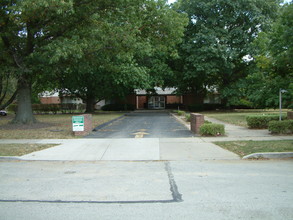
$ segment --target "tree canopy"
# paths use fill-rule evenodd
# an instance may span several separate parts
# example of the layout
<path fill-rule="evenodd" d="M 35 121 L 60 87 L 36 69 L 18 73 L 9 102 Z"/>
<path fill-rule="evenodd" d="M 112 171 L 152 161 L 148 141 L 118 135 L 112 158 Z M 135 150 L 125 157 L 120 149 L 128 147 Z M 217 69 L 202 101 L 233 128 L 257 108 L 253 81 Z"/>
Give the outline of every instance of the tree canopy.
<path fill-rule="evenodd" d="M 10 59 L 5 65 L 13 67 L 17 73 L 18 79 L 18 110 L 14 122 L 19 123 L 31 123 L 35 121 L 31 108 L 31 86 L 37 83 L 36 88 L 62 88 L 86 97 L 86 100 L 93 100 L 108 97 L 111 93 L 122 94 L 131 89 L 146 86 L 149 81 L 151 67 L 145 64 L 146 58 L 151 58 L 158 52 L 167 54 L 174 50 L 174 46 L 179 42 L 182 36 L 185 23 L 184 16 L 170 9 L 165 0 L 117 0 L 113 1 L 103 0 L 90 0 L 86 1 L 72 0 L 59 1 L 55 0 L 17 0 L 13 1 L 5 0 L 0 2 L 1 51 L 9 55 Z"/>
<path fill-rule="evenodd" d="M 277 1 L 273 0 L 242 0 L 238 1 L 228 0 L 212 0 L 208 1 L 200 0 L 181 0 L 176 7 L 178 11 L 187 13 L 189 18 L 189 23 L 186 30 L 182 44 L 180 46 L 180 58 L 173 63 L 173 68 L 178 71 L 175 81 L 180 89 L 184 91 L 189 91 L 198 94 L 206 92 L 207 88 L 215 87 L 221 94 L 227 104 L 228 100 L 234 94 L 230 94 L 229 87 L 239 80 L 247 76 L 251 63 L 251 59 L 256 53 L 253 43 L 261 31 L 265 31 L 269 26 L 271 19 L 275 17 L 278 6 Z"/>

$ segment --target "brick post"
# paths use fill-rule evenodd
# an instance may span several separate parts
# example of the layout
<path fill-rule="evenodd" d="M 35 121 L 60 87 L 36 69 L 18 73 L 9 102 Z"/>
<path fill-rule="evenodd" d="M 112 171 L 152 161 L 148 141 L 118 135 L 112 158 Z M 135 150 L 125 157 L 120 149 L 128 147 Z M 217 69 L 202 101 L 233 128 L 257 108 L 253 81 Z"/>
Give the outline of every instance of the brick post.
<path fill-rule="evenodd" d="M 287 113 L 287 117 L 289 120 L 293 120 L 293 111 L 288 111 Z"/>
<path fill-rule="evenodd" d="M 84 131 L 73 131 L 74 136 L 82 136 L 90 134 L 90 132 L 91 132 L 93 128 L 92 127 L 92 114 L 83 114 L 80 116 L 84 116 Z"/>
<path fill-rule="evenodd" d="M 190 115 L 191 131 L 197 134 L 199 134 L 199 129 L 202 124 L 204 124 L 204 115 L 196 113 L 191 113 Z"/>

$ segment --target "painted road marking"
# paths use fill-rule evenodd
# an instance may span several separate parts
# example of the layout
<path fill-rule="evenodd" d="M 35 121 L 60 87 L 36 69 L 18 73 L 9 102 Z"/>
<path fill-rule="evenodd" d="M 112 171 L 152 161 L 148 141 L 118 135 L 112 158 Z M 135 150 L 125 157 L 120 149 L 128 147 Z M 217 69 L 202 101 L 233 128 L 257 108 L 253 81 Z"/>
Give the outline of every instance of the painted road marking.
<path fill-rule="evenodd" d="M 142 131 L 139 132 L 133 133 L 134 136 L 135 134 L 135 138 L 143 138 L 144 136 L 145 135 L 150 134 Z"/>

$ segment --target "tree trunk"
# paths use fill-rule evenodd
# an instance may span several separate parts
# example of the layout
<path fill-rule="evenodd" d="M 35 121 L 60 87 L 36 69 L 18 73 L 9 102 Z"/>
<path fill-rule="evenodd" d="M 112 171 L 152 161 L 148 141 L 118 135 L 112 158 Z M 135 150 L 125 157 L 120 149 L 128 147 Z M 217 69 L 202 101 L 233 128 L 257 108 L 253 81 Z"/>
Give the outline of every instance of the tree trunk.
<path fill-rule="evenodd" d="M 17 89 L 6 103 L 0 105 L 0 110 L 4 109 L 12 103 L 15 99 L 17 94 Z"/>
<path fill-rule="evenodd" d="M 92 96 L 87 96 L 86 101 L 86 108 L 85 113 L 93 113 L 95 110 L 94 106 L 96 102 L 94 97 Z"/>
<path fill-rule="evenodd" d="M 32 108 L 31 97 L 31 87 L 27 80 L 23 79 L 19 79 L 18 84 L 18 93 L 17 110 L 16 115 L 12 123 L 26 124 L 30 124 L 35 123 L 37 122 L 33 114 Z"/>

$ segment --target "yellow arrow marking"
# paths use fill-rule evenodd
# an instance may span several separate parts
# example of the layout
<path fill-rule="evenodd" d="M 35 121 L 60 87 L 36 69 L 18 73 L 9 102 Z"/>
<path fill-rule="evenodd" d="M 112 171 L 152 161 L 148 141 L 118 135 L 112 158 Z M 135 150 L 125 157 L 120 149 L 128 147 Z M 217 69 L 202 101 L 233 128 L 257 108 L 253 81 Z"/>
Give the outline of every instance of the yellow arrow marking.
<path fill-rule="evenodd" d="M 135 138 L 143 138 L 144 136 L 145 135 L 150 134 L 142 131 L 140 132 L 133 133 L 135 136 Z"/>

